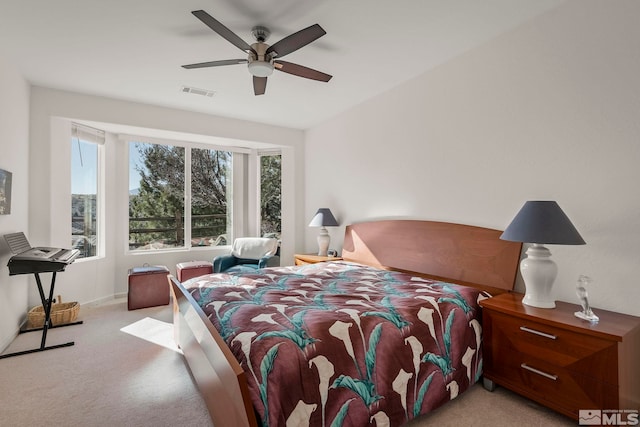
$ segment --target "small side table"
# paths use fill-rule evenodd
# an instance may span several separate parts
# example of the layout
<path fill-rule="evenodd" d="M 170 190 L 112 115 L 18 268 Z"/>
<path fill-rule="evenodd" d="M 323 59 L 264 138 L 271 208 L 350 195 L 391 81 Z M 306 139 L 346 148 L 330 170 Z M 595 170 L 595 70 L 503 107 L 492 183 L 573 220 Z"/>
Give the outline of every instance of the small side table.
<path fill-rule="evenodd" d="M 332 261 L 339 261 L 343 259 L 340 257 L 320 256 L 312 254 L 294 254 L 295 261 L 295 265 L 300 265 L 313 264 L 321 262 Z"/>

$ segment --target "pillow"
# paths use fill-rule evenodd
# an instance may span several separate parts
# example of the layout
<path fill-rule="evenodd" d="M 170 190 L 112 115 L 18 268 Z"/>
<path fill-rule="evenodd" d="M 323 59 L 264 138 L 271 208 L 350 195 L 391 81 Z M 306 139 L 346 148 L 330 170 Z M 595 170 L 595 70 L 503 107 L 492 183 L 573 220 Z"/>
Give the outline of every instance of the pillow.
<path fill-rule="evenodd" d="M 278 247 L 278 243 L 276 239 L 272 238 L 238 238 L 234 240 L 232 248 L 232 255 L 237 258 L 241 258 L 258 260 L 266 256 L 276 254 Z"/>

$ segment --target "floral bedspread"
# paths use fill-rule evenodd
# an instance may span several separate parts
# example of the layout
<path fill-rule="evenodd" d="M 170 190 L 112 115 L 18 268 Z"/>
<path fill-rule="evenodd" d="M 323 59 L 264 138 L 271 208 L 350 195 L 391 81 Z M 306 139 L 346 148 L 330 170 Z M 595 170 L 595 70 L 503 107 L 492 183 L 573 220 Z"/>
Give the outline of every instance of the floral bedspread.
<path fill-rule="evenodd" d="M 254 274 L 215 274 L 193 279 L 185 284 L 224 339 L 245 370 L 254 406 L 263 426 L 400 426 L 418 415 L 426 413 L 453 399 L 477 381 L 482 371 L 481 336 L 478 301 L 484 297 L 479 290 L 345 262 L 331 262 L 292 267 L 268 268 Z"/>

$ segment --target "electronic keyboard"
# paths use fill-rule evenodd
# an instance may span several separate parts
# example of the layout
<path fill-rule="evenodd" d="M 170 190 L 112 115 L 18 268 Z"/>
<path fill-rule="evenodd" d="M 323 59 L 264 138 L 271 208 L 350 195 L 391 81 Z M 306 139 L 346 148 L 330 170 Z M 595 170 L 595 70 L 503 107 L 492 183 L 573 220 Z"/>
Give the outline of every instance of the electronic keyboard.
<path fill-rule="evenodd" d="M 15 255 L 11 257 L 7 265 L 9 269 L 9 274 L 12 275 L 62 271 L 78 257 L 80 253 L 78 249 L 69 249 L 46 247 L 31 247 L 23 232 L 9 234 L 4 236 L 8 244 L 10 249 Z"/>

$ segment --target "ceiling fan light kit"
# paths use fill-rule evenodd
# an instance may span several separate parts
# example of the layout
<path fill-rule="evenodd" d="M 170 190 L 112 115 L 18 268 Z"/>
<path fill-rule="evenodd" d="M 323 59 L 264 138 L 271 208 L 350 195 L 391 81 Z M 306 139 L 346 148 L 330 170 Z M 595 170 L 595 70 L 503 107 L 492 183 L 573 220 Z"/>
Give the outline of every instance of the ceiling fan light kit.
<path fill-rule="evenodd" d="M 264 61 L 254 60 L 255 61 L 250 61 L 248 65 L 249 71 L 253 76 L 260 77 L 266 77 L 270 76 L 273 72 L 274 67 L 272 63 Z"/>
<path fill-rule="evenodd" d="M 249 71 L 253 77 L 254 95 L 261 95 L 265 93 L 267 77 L 273 73 L 274 68 L 286 73 L 305 78 L 324 82 L 328 82 L 333 76 L 301 65 L 283 61 L 278 59 L 293 52 L 327 34 L 317 23 L 282 39 L 271 46 L 265 43 L 270 34 L 268 28 L 261 26 L 253 26 L 252 33 L 257 42 L 250 45 L 202 9 L 191 13 L 214 31 L 241 50 L 248 54 L 248 59 L 237 59 L 212 61 L 181 66 L 186 69 L 203 68 L 247 63 Z"/>

